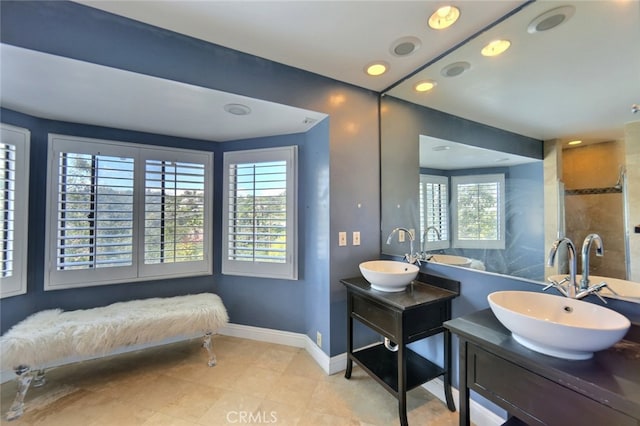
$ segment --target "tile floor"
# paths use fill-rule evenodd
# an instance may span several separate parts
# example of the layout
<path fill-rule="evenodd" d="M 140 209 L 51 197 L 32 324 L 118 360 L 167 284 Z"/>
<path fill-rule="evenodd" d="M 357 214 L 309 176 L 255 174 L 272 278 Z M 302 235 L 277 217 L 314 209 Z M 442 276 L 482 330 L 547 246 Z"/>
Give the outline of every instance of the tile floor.
<path fill-rule="evenodd" d="M 225 336 L 214 336 L 214 347 L 219 364 L 211 368 L 206 366 L 207 356 L 198 339 L 155 348 L 61 367 L 47 371 L 47 384 L 40 388 L 31 388 L 27 395 L 24 416 L 9 423 L 3 418 L 2 424 L 60 426 L 137 425 L 245 425 L 249 424 L 294 425 L 398 425 L 397 400 L 359 368 L 355 366 L 351 380 L 344 379 L 342 372 L 328 377 L 304 349 Z M 458 425 L 458 414 L 449 412 L 442 402 L 421 387 L 408 392 L 409 425 Z M 1 385 L 1 412 L 3 417 L 15 396 L 15 381 Z"/>

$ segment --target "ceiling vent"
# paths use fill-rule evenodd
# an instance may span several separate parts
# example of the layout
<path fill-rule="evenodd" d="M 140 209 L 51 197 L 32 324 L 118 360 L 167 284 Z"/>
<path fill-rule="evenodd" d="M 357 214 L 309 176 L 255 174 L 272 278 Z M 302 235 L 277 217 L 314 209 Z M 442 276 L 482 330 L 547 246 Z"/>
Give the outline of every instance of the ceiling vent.
<path fill-rule="evenodd" d="M 391 54 L 398 57 L 402 57 L 410 55 L 416 51 L 421 47 L 421 42 L 419 38 L 413 37 L 403 37 L 403 38 L 396 40 L 392 45 L 390 50 Z"/>
<path fill-rule="evenodd" d="M 448 65 L 444 67 L 441 71 L 441 75 L 445 77 L 455 77 L 460 75 L 470 69 L 470 63 L 462 61 L 460 62 L 456 62 Z"/>
<path fill-rule="evenodd" d="M 574 13 L 575 9 L 573 6 L 564 6 L 552 9 L 538 16 L 532 20 L 528 27 L 527 31 L 532 34 L 534 33 L 547 31 L 556 27 L 569 20 Z"/>

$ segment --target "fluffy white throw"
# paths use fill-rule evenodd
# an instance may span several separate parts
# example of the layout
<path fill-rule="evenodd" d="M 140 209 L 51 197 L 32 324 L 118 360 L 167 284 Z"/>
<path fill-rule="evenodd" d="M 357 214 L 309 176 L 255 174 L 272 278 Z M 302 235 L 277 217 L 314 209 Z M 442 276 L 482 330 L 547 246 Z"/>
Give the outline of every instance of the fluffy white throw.
<path fill-rule="evenodd" d="M 17 324 L 0 337 L 0 362 L 3 370 L 21 365 L 29 365 L 34 369 L 52 362 L 73 356 L 92 356 L 103 355 L 121 347 L 158 341 L 173 337 L 200 332 L 204 334 L 215 331 L 228 322 L 227 312 L 219 296 L 209 293 L 164 298 L 155 298 L 115 303 L 104 307 L 64 312 L 59 309 L 46 310 L 34 314 Z"/>

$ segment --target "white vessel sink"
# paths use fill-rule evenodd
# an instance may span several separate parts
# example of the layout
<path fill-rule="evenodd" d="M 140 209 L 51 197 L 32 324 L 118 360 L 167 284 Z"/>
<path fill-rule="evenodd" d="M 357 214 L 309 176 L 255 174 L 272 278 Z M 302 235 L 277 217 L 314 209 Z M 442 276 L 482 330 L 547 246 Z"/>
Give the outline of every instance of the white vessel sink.
<path fill-rule="evenodd" d="M 607 283 L 610 289 L 605 287 L 598 293 L 603 296 L 625 300 L 640 302 L 640 283 L 621 279 L 599 276 L 589 275 L 590 285 L 598 284 L 604 281 Z M 554 275 L 549 277 L 555 281 L 558 282 L 568 275 Z M 576 279 L 579 284 L 582 276 L 578 274 Z M 611 290 L 615 291 L 615 295 Z"/>
<path fill-rule="evenodd" d="M 362 274 L 366 280 L 370 283 L 372 288 L 376 290 L 388 292 L 402 292 L 410 282 L 415 279 L 419 270 L 418 266 L 404 262 L 387 260 L 375 260 L 360 263 L 359 267 Z"/>
<path fill-rule="evenodd" d="M 461 256 L 440 254 L 436 254 L 431 257 L 428 261 L 433 262 L 451 265 L 455 266 L 468 267 L 471 265 L 472 260 L 466 257 Z"/>
<path fill-rule="evenodd" d="M 594 352 L 608 348 L 623 338 L 630 326 L 630 321 L 624 316 L 610 309 L 583 301 L 554 295 L 524 291 L 500 291 L 489 294 L 488 299 L 491 309 L 500 322 L 512 332 L 512 337 L 519 343 L 532 350 L 555 357 L 574 360 L 590 359 Z"/>

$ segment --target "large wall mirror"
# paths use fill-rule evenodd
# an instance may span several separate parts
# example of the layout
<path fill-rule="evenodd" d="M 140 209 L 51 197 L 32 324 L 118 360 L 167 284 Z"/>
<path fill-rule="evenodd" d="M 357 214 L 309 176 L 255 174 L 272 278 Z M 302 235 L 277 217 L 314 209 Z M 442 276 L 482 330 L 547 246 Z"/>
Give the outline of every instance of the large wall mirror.
<path fill-rule="evenodd" d="M 629 131 L 640 119 L 640 114 L 632 114 L 632 104 L 640 102 L 640 53 L 633 41 L 640 38 L 640 4 L 636 2 L 533 2 L 521 8 L 387 90 L 381 97 L 381 196 L 382 208 L 381 249 L 384 254 L 403 255 L 410 249 L 408 243 L 395 238 L 387 245 L 387 236 L 397 226 L 415 231 L 414 250 L 425 253 L 432 261 L 543 282 L 550 273 L 545 264 L 551 238 L 564 234 L 571 238 L 579 249 L 587 232 L 609 232 L 600 226 L 604 220 L 617 223 L 617 234 L 603 238 L 610 249 L 595 267 L 602 275 L 633 279 L 633 245 L 627 240 L 640 204 L 632 195 L 640 190 L 638 167 L 638 131 Z M 615 218 L 591 218 L 594 210 L 583 209 L 574 195 L 592 191 L 619 196 L 620 210 Z M 497 38 L 511 41 L 510 49 L 498 57 L 484 57 L 481 48 Z M 431 91 L 419 93 L 414 88 L 424 80 L 436 84 Z M 590 150 L 591 160 L 575 160 L 582 149 Z M 581 139 L 584 145 L 568 149 L 567 142 Z M 589 182 L 579 182 L 574 174 L 589 175 Z M 612 205 L 613 200 L 592 201 L 588 203 Z M 575 217 L 583 228 L 574 231 Z M 615 260 L 623 263 L 606 270 Z M 572 210 L 568 221 L 566 209 Z"/>

